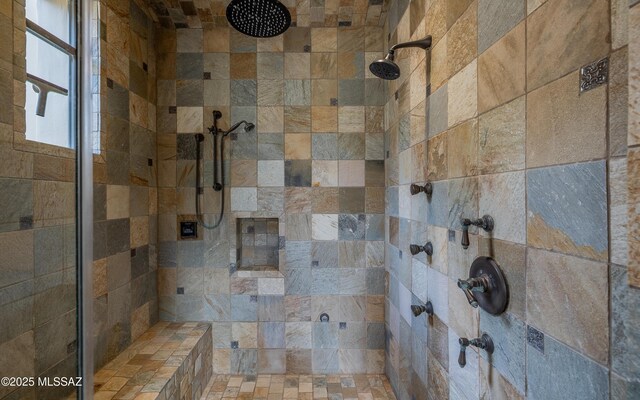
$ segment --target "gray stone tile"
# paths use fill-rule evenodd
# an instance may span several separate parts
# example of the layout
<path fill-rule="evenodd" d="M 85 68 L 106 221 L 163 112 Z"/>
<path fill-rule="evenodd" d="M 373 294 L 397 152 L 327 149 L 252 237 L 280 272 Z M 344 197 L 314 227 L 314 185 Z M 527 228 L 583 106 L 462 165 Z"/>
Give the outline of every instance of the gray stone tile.
<path fill-rule="evenodd" d="M 202 53 L 176 53 L 176 78 L 179 79 L 201 80 L 203 76 L 203 57 Z"/>
<path fill-rule="evenodd" d="M 337 134 L 312 134 L 312 156 L 314 160 L 338 160 L 338 139 Z"/>
<path fill-rule="evenodd" d="M 195 138 L 193 134 L 179 134 L 175 137 L 177 138 L 176 142 L 177 158 L 179 160 L 195 160 L 197 157 L 197 143 Z"/>
<path fill-rule="evenodd" d="M 256 160 L 258 153 L 258 140 L 256 132 L 243 132 L 235 136 L 230 143 L 231 145 L 231 158 L 238 160 Z"/>
<path fill-rule="evenodd" d="M 381 79 L 377 78 L 370 78 L 365 80 L 365 105 L 370 106 L 384 106 L 387 100 L 387 93 L 385 81 Z"/>
<path fill-rule="evenodd" d="M 337 322 L 315 322 L 313 325 L 313 330 L 312 334 L 313 340 L 313 349 L 337 349 L 339 346 L 339 331 Z"/>
<path fill-rule="evenodd" d="M 208 294 L 204 296 L 204 305 L 205 309 L 204 313 L 207 317 L 207 319 L 214 321 L 229 321 L 231 318 L 231 303 L 229 295 L 212 295 Z"/>
<path fill-rule="evenodd" d="M 253 300 L 253 296 L 243 295 L 231 295 L 231 317 L 233 321 L 257 321 L 258 307 L 258 302 Z"/>
<path fill-rule="evenodd" d="M 293 186 L 298 187 L 311 187 L 311 175 L 312 171 L 311 164 L 311 160 L 285 160 L 285 186 L 289 187 Z"/>
<path fill-rule="evenodd" d="M 449 211 L 448 204 L 448 182 L 442 180 L 442 182 L 433 182 L 433 193 L 430 200 L 427 205 L 427 221 L 430 225 L 434 225 L 442 227 L 448 227 L 448 215 Z"/>
<path fill-rule="evenodd" d="M 449 181 L 448 194 L 449 198 L 448 229 L 462 230 L 462 226 L 460 222 L 461 217 L 468 218 L 478 218 L 478 182 L 476 178 L 464 178 Z M 473 233 L 477 230 L 474 226 L 468 230 Z M 431 202 L 433 205 L 433 198 Z"/>
<path fill-rule="evenodd" d="M 128 218 L 124 219 L 110 220 L 106 222 L 107 242 L 107 255 L 113 255 L 130 250 L 130 222 Z"/>
<path fill-rule="evenodd" d="M 339 266 L 338 247 L 338 243 L 334 241 L 314 241 L 312 244 L 311 259 L 312 267 L 317 268 L 335 268 Z"/>
<path fill-rule="evenodd" d="M 339 342 L 339 349 L 363 349 L 367 348 L 367 324 L 364 322 L 348 322 L 344 328 L 338 330 Z M 354 383 L 352 387 L 356 387 Z"/>
<path fill-rule="evenodd" d="M 114 82 L 112 88 L 108 88 L 107 93 L 107 109 L 109 114 L 114 116 L 125 120 L 129 120 L 129 91 L 123 87 L 118 84 Z"/>
<path fill-rule="evenodd" d="M 258 349 L 233 349 L 231 355 L 231 374 L 251 375 L 255 375 L 257 372 L 257 367 Z"/>
<path fill-rule="evenodd" d="M 33 325 L 34 311 L 34 300 L 31 296 L 26 298 L 0 306 L 0 316 L 3 322 L 3 328 L 0 332 L 0 342 L 4 343 L 32 329 Z M 5 298 L 0 299 L 5 301 Z"/>
<path fill-rule="evenodd" d="M 284 80 L 284 105 L 301 106 L 311 106 L 311 80 Z"/>
<path fill-rule="evenodd" d="M 292 268 L 307 268 L 311 267 L 312 256 L 311 251 L 312 246 L 311 242 L 305 241 L 289 241 L 286 246 L 285 252 L 286 260 L 286 265 L 287 269 Z"/>
<path fill-rule="evenodd" d="M 528 345 L 527 354 L 527 399 L 536 400 L 595 399 L 593 400 L 607 399 L 609 395 L 609 382 L 607 370 L 603 367 L 584 357 L 546 335 L 544 341 L 544 354 Z"/>
<path fill-rule="evenodd" d="M 268 348 L 272 349 L 281 348 L 285 348 L 285 322 L 260 322 L 258 325 L 258 348 Z"/>
<path fill-rule="evenodd" d="M 607 206 L 606 167 L 604 161 L 593 162 L 529 170 L 527 174 L 527 198 L 528 214 L 527 241 L 529 245 L 555 250 L 605 261 L 607 260 L 608 235 L 607 230 Z"/>
<path fill-rule="evenodd" d="M 338 136 L 338 158 L 341 160 L 360 160 L 365 158 L 365 137 L 364 133 L 340 133 Z"/>
<path fill-rule="evenodd" d="M 384 268 L 366 268 L 366 273 L 367 295 L 385 295 L 385 284 L 386 272 Z"/>
<path fill-rule="evenodd" d="M 0 186 L 2 189 L 0 192 L 0 204 L 2 204 L 0 211 L 0 231 L 15 230 L 19 229 L 21 217 L 29 217 L 33 218 L 33 187 L 32 182 L 28 180 L 12 179 L 0 179 L 0 180 Z"/>
<path fill-rule="evenodd" d="M 231 106 L 255 106 L 257 101 L 257 85 L 255 80 L 232 80 L 230 89 L 231 97 Z"/>
<path fill-rule="evenodd" d="M 349 79 L 345 80 L 340 80 L 339 83 L 338 104 L 341 106 L 353 106 L 364 105 L 365 87 L 365 81 L 361 79 Z"/>
<path fill-rule="evenodd" d="M 339 211 L 342 213 L 364 213 L 365 209 L 365 188 L 352 188 L 340 187 L 339 190 Z"/>
<path fill-rule="evenodd" d="M 40 229 L 34 231 L 34 250 L 35 272 L 36 277 L 54 272 L 61 271 L 64 266 L 64 235 L 62 226 L 55 226 L 46 228 Z"/>
<path fill-rule="evenodd" d="M 495 347 L 493 354 L 488 358 L 486 352 L 481 352 L 481 356 L 486 358 L 502 375 L 522 393 L 525 391 L 525 357 L 526 327 L 523 321 L 506 313 L 499 316 L 494 316 L 481 311 L 480 320 L 480 329 L 482 333 L 487 333 L 493 340 Z"/>
<path fill-rule="evenodd" d="M 347 268 L 343 268 L 338 271 L 339 281 L 339 293 L 342 295 L 363 295 L 367 294 L 366 269 Z"/>
<path fill-rule="evenodd" d="M 284 159 L 284 134 L 278 133 L 262 133 L 258 135 L 258 160 L 280 160 Z"/>
<path fill-rule="evenodd" d="M 610 266 L 611 302 L 611 364 L 613 371 L 624 378 L 639 380 L 637 373 L 640 369 L 640 290 L 632 288 L 628 284 L 627 268 L 615 265 Z"/>
<path fill-rule="evenodd" d="M 427 100 L 427 123 L 428 137 L 430 138 L 447 129 L 448 125 L 448 96 L 447 83 L 434 92 L 430 94 Z"/>
<path fill-rule="evenodd" d="M 306 295 L 311 292 L 312 284 L 312 279 L 311 270 L 307 268 L 296 268 L 294 269 L 287 269 L 285 276 L 285 293 L 288 295 Z"/>
<path fill-rule="evenodd" d="M 339 366 L 338 349 L 314 349 L 312 352 L 312 361 L 313 369 L 314 373 L 335 373 L 339 372 Z"/>
<path fill-rule="evenodd" d="M 385 234 L 384 227 L 385 229 L 385 221 L 384 214 L 370 214 L 366 216 L 366 240 L 384 240 Z"/>
<path fill-rule="evenodd" d="M 478 4 L 478 53 L 481 53 L 502 37 L 520 22 L 525 17 L 526 7 L 526 0 L 500 0 L 496 1 L 486 0 L 480 0 Z"/>
<path fill-rule="evenodd" d="M 130 252 L 126 251 L 112 256 L 108 257 L 107 262 L 107 285 L 109 292 L 127 283 L 131 280 L 131 265 Z"/>
<path fill-rule="evenodd" d="M 182 80 L 176 82 L 176 106 L 203 106 L 203 84 L 201 80 Z"/>
<path fill-rule="evenodd" d="M 330 269 L 316 269 L 312 269 L 311 294 L 314 295 L 335 295 L 339 294 L 339 282 L 340 278 L 339 274 L 336 274 L 334 270 Z M 307 293 L 309 293 L 307 289 Z"/>
<path fill-rule="evenodd" d="M 369 323 L 367 326 L 367 349 L 385 349 L 385 328 L 383 323 Z"/>
<path fill-rule="evenodd" d="M 258 321 L 268 321 L 272 322 L 277 321 L 285 321 L 285 315 L 284 296 L 258 296 Z"/>
<path fill-rule="evenodd" d="M 339 219 L 339 240 L 363 240 L 365 237 L 365 230 L 366 220 L 365 215 L 347 214 L 340 214 Z"/>

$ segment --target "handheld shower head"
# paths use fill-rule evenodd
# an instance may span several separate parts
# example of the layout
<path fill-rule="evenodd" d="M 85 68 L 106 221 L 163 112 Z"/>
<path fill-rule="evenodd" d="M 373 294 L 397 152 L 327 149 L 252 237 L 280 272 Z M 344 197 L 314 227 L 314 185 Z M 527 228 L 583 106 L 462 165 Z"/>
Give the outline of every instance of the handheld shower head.
<path fill-rule="evenodd" d="M 394 61 L 395 50 L 402 48 L 417 47 L 425 50 L 430 49 L 432 42 L 432 36 L 427 36 L 424 38 L 419 40 L 401 43 L 395 45 L 390 48 L 386 57 L 372 62 L 369 67 L 370 71 L 376 76 L 382 79 L 389 80 L 394 80 L 400 77 L 400 68 Z"/>

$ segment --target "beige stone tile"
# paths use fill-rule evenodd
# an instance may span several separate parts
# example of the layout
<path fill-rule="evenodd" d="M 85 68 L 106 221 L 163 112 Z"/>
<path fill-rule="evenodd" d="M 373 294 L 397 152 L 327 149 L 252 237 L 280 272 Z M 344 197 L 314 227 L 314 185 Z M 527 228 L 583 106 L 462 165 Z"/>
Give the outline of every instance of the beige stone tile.
<path fill-rule="evenodd" d="M 527 229 L 525 190 L 525 175 L 523 171 L 479 176 L 479 215 L 489 214 L 494 218 L 495 226 L 490 237 L 522 244 L 526 244 L 526 227 Z M 488 236 L 488 232 L 480 231 L 481 235 Z"/>
<path fill-rule="evenodd" d="M 111 185 L 107 185 L 107 219 L 115 219 L 128 218 L 130 214 L 130 191 L 129 186 Z"/>
<path fill-rule="evenodd" d="M 338 75 L 338 58 L 336 53 L 315 53 L 315 52 L 311 54 L 311 78 L 318 79 L 336 79 Z"/>
<path fill-rule="evenodd" d="M 448 124 L 450 127 L 471 118 L 475 117 L 477 113 L 477 61 L 474 60 L 458 73 L 450 79 L 447 86 L 448 90 Z"/>
<path fill-rule="evenodd" d="M 640 149 L 635 148 L 629 151 L 628 156 L 627 172 L 628 182 L 629 217 L 627 229 L 628 231 L 628 245 L 629 251 L 628 256 L 629 268 L 629 283 L 634 286 L 640 287 L 640 240 L 636 239 L 640 237 L 640 212 L 637 205 L 640 204 Z"/>
<path fill-rule="evenodd" d="M 446 33 L 447 29 L 446 18 L 446 10 L 447 0 L 435 0 L 429 2 L 426 6 L 426 13 L 424 18 L 426 26 L 429 26 L 429 32 L 432 36 L 433 44 L 439 43 L 442 38 Z"/>
<path fill-rule="evenodd" d="M 525 50 L 525 23 L 523 22 L 478 57 L 478 112 L 482 113 L 513 99 L 525 93 L 526 77 Z"/>
<path fill-rule="evenodd" d="M 448 284 L 448 317 L 449 327 L 454 330 L 457 335 L 461 337 L 473 338 L 478 336 L 479 324 L 479 315 L 478 310 L 470 306 L 463 291 L 457 286 L 456 281 L 447 278 Z"/>
<path fill-rule="evenodd" d="M 257 186 L 257 164 L 256 160 L 231 160 L 230 177 L 232 187 L 233 186 Z"/>
<path fill-rule="evenodd" d="M 605 0 L 584 1 L 576 2 L 572 0 L 556 0 L 547 2 L 528 18 L 527 27 L 527 84 L 528 90 L 535 89 L 584 65 L 606 56 L 609 51 L 610 41 L 610 12 L 609 1 Z"/>
<path fill-rule="evenodd" d="M 610 58 L 609 75 L 609 101 L 608 105 L 609 113 L 609 156 L 622 156 L 626 155 L 628 131 L 628 102 L 629 98 L 628 85 L 628 49 L 625 47 L 611 54 Z"/>
<path fill-rule="evenodd" d="M 628 24 L 629 2 L 625 0 L 611 0 L 611 21 L 612 49 L 616 50 L 628 44 Z"/>
<path fill-rule="evenodd" d="M 447 169 L 449 178 L 462 177 L 476 175 L 478 170 L 477 166 L 478 152 L 478 126 L 477 119 L 474 118 L 451 129 L 447 134 L 447 149 L 449 149 L 447 156 Z"/>
<path fill-rule="evenodd" d="M 480 398 L 484 400 L 522 400 L 524 399 L 523 395 L 519 393 L 517 389 L 495 369 L 482 357 L 479 358 L 480 380 Z"/>
<path fill-rule="evenodd" d="M 203 127 L 203 109 L 200 107 L 177 107 L 177 133 L 197 133 L 202 131 Z"/>
<path fill-rule="evenodd" d="M 285 159 L 293 159 L 306 160 L 311 159 L 311 134 L 285 134 Z"/>
<path fill-rule="evenodd" d="M 629 45 L 629 117 L 628 146 L 640 145 L 640 40 L 632 40 Z M 640 38 L 640 6 L 637 5 L 629 10 L 629 38 Z"/>
<path fill-rule="evenodd" d="M 149 244 L 149 216 L 141 216 L 139 217 L 135 217 L 130 219 L 130 227 L 131 231 L 130 235 L 130 242 L 131 248 L 135 248 L 143 246 Z"/>
<path fill-rule="evenodd" d="M 312 81 L 311 86 L 311 100 L 313 105 L 320 106 L 328 106 L 332 104 L 331 99 L 336 99 L 338 96 L 338 81 L 334 79 L 317 79 Z"/>
<path fill-rule="evenodd" d="M 284 58 L 284 79 L 308 79 L 310 76 L 310 53 L 285 53 Z"/>
<path fill-rule="evenodd" d="M 344 187 L 363 187 L 365 183 L 365 172 L 364 168 L 365 164 L 364 160 L 340 160 L 338 165 L 339 181 L 339 186 Z"/>
<path fill-rule="evenodd" d="M 526 127 L 525 104 L 525 95 L 515 100 L 480 116 L 479 123 L 478 167 L 480 174 L 485 174 L 525 169 L 525 131 Z"/>
<path fill-rule="evenodd" d="M 431 61 L 430 74 L 431 91 L 434 92 L 439 88 L 446 83 L 449 76 L 449 69 L 447 63 L 447 45 L 446 34 L 445 37 L 433 46 L 430 57 Z"/>
<path fill-rule="evenodd" d="M 536 167 L 561 163 L 576 162 L 605 157 L 606 148 L 606 87 L 602 86 L 581 94 L 578 89 L 578 71 L 530 93 L 527 99 L 527 167 Z"/>
<path fill-rule="evenodd" d="M 477 4 L 475 0 L 455 22 L 451 27 L 447 34 L 447 57 L 449 76 L 453 76 L 472 61 L 477 55 L 477 35 L 478 29 Z M 448 6 L 457 3 L 461 3 L 461 1 L 454 0 L 448 2 Z"/>
<path fill-rule="evenodd" d="M 312 211 L 315 213 L 339 213 L 339 192 L 337 188 L 329 187 L 319 187 L 313 189 L 312 198 Z M 336 187 L 337 185 L 337 161 L 334 161 L 336 168 L 335 177 Z M 316 181 L 316 178 L 313 178 L 313 185 L 316 186 L 316 182 L 320 183 L 320 180 Z"/>
<path fill-rule="evenodd" d="M 337 28 L 311 28 L 311 47 L 313 52 L 337 52 Z"/>
<path fill-rule="evenodd" d="M 32 153 L 15 151 L 7 146 L 3 145 L 0 149 L 0 175 L 4 177 L 27 178 L 33 177 L 34 169 L 33 163 L 34 161 L 34 157 Z"/>
<path fill-rule="evenodd" d="M 258 107 L 257 118 L 257 126 L 260 133 L 276 133 L 283 132 L 284 128 L 284 111 L 283 107 Z"/>
<path fill-rule="evenodd" d="M 311 109 L 311 124 L 312 132 L 328 132 L 336 132 L 338 123 L 337 107 L 329 106 L 313 106 Z"/>
<path fill-rule="evenodd" d="M 343 107 L 338 107 L 338 132 L 344 133 L 355 132 L 363 132 L 365 128 L 365 111 L 364 107 L 358 106 L 347 106 Z"/>
<path fill-rule="evenodd" d="M 338 161 L 324 160 L 312 160 L 312 185 L 315 187 L 334 187 L 338 185 Z M 314 195 L 314 200 L 316 198 Z M 315 212 L 315 206 L 314 209 Z"/>
<path fill-rule="evenodd" d="M 203 41 L 204 51 L 208 53 L 211 52 L 229 52 L 229 36 L 230 27 L 214 27 L 208 24 L 203 30 Z"/>
<path fill-rule="evenodd" d="M 428 165 L 427 169 L 428 173 L 428 178 L 431 180 L 437 180 L 446 179 L 448 175 L 447 167 L 448 163 L 447 156 L 448 158 L 447 145 L 448 144 L 447 137 L 447 133 L 445 132 L 430 139 L 427 146 L 428 152 L 427 161 L 428 159 Z"/>
<path fill-rule="evenodd" d="M 237 340 L 240 348 L 257 348 L 257 323 L 243 322 L 233 322 L 232 325 L 232 336 L 233 340 Z"/>
<path fill-rule="evenodd" d="M 530 14 L 547 1 L 545 0 L 527 0 L 527 14 Z"/>
<path fill-rule="evenodd" d="M 574 348 L 604 364 L 608 362 L 609 339 L 608 292 L 608 276 L 606 264 L 530 248 L 528 252 L 527 265 L 527 318 L 528 322 Z"/>

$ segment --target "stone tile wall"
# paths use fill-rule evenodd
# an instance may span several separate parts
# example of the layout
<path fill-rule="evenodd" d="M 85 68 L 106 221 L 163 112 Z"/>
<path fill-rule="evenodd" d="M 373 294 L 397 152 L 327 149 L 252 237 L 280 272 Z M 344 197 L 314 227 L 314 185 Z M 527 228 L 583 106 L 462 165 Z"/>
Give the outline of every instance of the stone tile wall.
<path fill-rule="evenodd" d="M 0 363 L 0 375 L 10 377 L 36 377 L 75 376 L 77 351 L 76 323 L 75 196 L 75 155 L 73 151 L 25 141 L 25 93 L 32 88 L 26 84 L 26 29 L 24 1 L 3 1 L 0 5 L 0 268 Z M 0 390 L 0 398 L 59 398 L 68 394 L 70 389 L 19 388 L 2 386 Z"/>
<path fill-rule="evenodd" d="M 132 1 L 127 2 L 101 1 L 100 7 L 100 154 L 94 157 L 94 306 L 95 320 L 94 331 L 96 368 L 100 367 L 117 355 L 158 320 L 156 264 L 157 256 L 157 173 L 155 113 L 156 95 L 156 56 L 154 23 L 144 2 Z"/>
<path fill-rule="evenodd" d="M 366 62 L 382 53 L 382 29 L 378 27 L 292 27 L 281 37 L 255 40 L 228 28 L 204 23 L 202 29 L 162 30 L 158 37 L 158 110 L 157 114 L 159 173 L 159 284 L 160 318 L 168 320 L 196 320 L 213 322 L 215 373 L 290 373 L 381 372 L 384 364 L 384 125 L 385 84 L 367 73 Z M 195 182 L 196 152 L 194 135 L 212 124 L 212 110 L 222 111 L 221 129 L 243 119 L 257 124 L 255 131 L 233 134 L 225 141 L 226 165 L 225 217 L 220 229 L 204 230 L 201 240 L 177 241 L 177 221 L 189 218 L 195 221 Z M 278 219 L 279 271 L 237 271 L 237 218 L 269 218 Z M 212 138 L 208 133 L 203 146 L 204 172 L 203 210 L 207 224 L 213 223 L 220 207 L 220 194 L 212 190 Z M 322 312 L 330 315 L 329 323 L 320 323 Z"/>
<path fill-rule="evenodd" d="M 639 343 L 637 305 L 640 293 L 627 285 L 626 266 L 635 263 L 632 249 L 627 258 L 627 69 L 633 70 L 632 47 L 638 36 L 630 27 L 631 44 L 627 46 L 627 1 L 515 0 L 396 1 L 390 6 L 385 32 L 388 45 L 433 35 L 433 50 L 401 50 L 396 54 L 403 76 L 388 83 L 388 99 L 385 109 L 386 145 L 386 266 L 389 276 L 385 318 L 387 334 L 386 371 L 399 399 L 499 399 L 633 398 L 640 395 L 638 348 Z M 497 317 L 471 307 L 455 281 L 467 277 L 470 264 L 477 255 L 492 255 L 505 271 L 511 295 L 506 313 Z M 586 92 L 579 93 L 579 68 L 602 58 L 609 57 L 609 83 Z M 468 348 L 466 368 L 458 367 L 458 337 L 474 338 L 487 331 L 497 345 L 493 356 Z M 462 250 L 460 217 L 477 217 L 492 214 L 496 226 L 491 235 L 472 229 L 470 248 Z M 635 219 L 633 151 L 629 146 L 629 216 Z M 433 242 L 434 256 L 410 256 L 408 244 Z M 432 301 L 436 315 L 413 317 L 409 305 Z M 409 184 L 433 181 L 433 196 L 410 195 Z M 629 115 L 629 145 L 633 144 L 632 109 Z M 629 77 L 631 94 L 636 81 Z"/>

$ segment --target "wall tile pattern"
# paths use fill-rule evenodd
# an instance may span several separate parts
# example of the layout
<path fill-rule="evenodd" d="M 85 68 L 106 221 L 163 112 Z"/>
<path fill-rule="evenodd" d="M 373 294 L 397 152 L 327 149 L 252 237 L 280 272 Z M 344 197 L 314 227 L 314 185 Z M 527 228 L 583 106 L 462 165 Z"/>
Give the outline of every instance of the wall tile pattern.
<path fill-rule="evenodd" d="M 388 274 L 388 290 L 385 299 L 386 373 L 399 399 L 490 399 L 631 398 L 639 396 L 637 362 L 620 349 L 637 347 L 640 337 L 631 331 L 639 319 L 632 307 L 640 293 L 628 285 L 624 272 L 629 263 L 629 282 L 634 283 L 633 222 L 637 207 L 630 197 L 635 189 L 634 142 L 633 61 L 633 11 L 616 1 L 598 0 L 577 3 L 569 0 L 524 1 L 438 0 L 427 2 L 392 2 L 384 29 L 388 45 L 433 35 L 432 51 L 404 50 L 396 54 L 402 73 L 400 79 L 388 82 L 385 115 L 386 213 L 385 264 Z M 511 293 L 506 313 L 497 317 L 470 307 L 455 280 L 467 277 L 470 264 L 477 255 L 493 256 L 503 268 Z M 614 65 L 609 84 L 579 95 L 578 68 L 606 56 Z M 476 337 L 487 331 L 497 345 L 491 358 L 483 351 L 467 350 L 467 365 L 463 370 L 457 365 L 458 337 Z M 496 221 L 492 235 L 472 229 L 469 249 L 462 250 L 459 217 L 475 217 L 490 213 Z M 410 196 L 408 184 L 428 181 L 433 181 L 433 196 Z M 434 256 L 410 256 L 409 243 L 433 242 Z M 432 301 L 435 316 L 413 318 L 408 306 Z M 630 112 L 616 100 L 629 90 Z M 631 40 L 627 47 L 627 17 Z M 629 86 L 625 73 L 628 56 Z M 627 220 L 630 226 L 627 252 Z"/>

